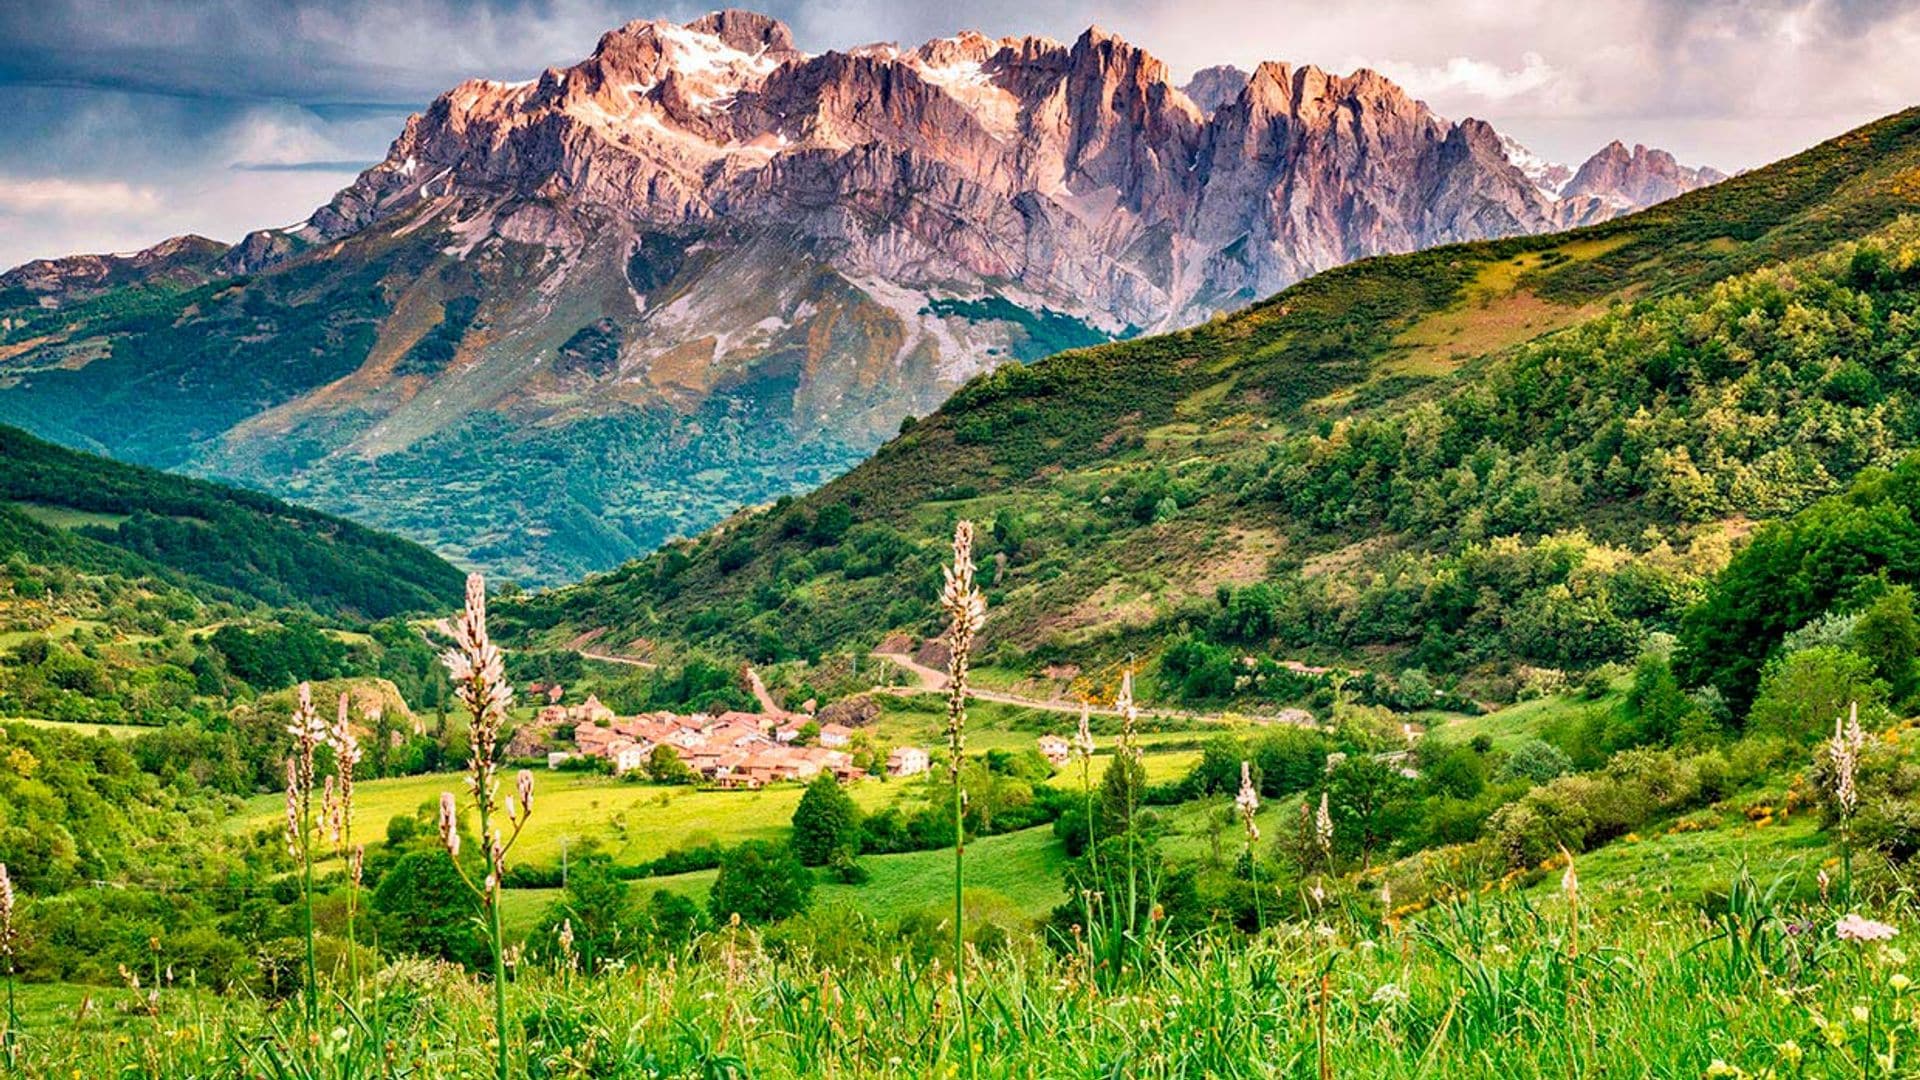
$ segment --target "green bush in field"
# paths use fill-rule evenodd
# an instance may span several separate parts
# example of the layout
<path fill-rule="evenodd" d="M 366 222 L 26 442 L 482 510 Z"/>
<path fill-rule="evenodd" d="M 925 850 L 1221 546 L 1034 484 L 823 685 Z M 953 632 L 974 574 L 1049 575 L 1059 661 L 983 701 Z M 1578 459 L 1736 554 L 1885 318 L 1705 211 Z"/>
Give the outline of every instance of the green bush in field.
<path fill-rule="evenodd" d="M 716 923 L 725 923 L 735 916 L 749 924 L 773 923 L 804 912 L 811 906 L 813 895 L 813 876 L 786 845 L 767 841 L 748 841 L 730 850 L 722 859 L 707 902 L 708 912 Z"/>
<path fill-rule="evenodd" d="M 842 857 L 858 854 L 861 844 L 861 815 L 859 809 L 832 773 L 823 771 L 808 786 L 793 814 L 791 844 L 794 855 L 806 866 L 824 866 Z"/>

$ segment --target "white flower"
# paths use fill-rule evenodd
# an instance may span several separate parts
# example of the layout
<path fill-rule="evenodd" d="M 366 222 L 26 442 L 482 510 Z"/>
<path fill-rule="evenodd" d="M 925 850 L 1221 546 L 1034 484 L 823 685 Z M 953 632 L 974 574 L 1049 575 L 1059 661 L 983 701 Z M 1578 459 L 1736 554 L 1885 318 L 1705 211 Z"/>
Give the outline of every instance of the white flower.
<path fill-rule="evenodd" d="M 9 971 L 11 971 L 11 960 L 13 956 L 15 935 L 14 918 L 16 896 L 6 863 L 0 863 L 0 950 L 9 959 Z"/>
<path fill-rule="evenodd" d="M 1374 991 L 1370 997 L 1370 1002 L 1376 1005 L 1391 1007 L 1406 1003 L 1409 999 L 1408 992 L 1391 981 L 1383 984 Z"/>
<path fill-rule="evenodd" d="M 520 808 L 520 812 L 523 819 L 530 814 L 533 795 L 534 781 L 533 774 L 528 770 L 522 769 L 516 776 L 516 792 Z"/>
<path fill-rule="evenodd" d="M 1090 729 L 1090 706 L 1083 702 L 1072 746 L 1073 752 L 1083 759 L 1090 759 L 1096 751 L 1095 741 Z"/>
<path fill-rule="evenodd" d="M 1889 924 L 1865 918 L 1856 913 L 1849 913 L 1835 924 L 1836 935 L 1843 940 L 1866 941 L 1884 941 L 1895 937 L 1900 932 L 1897 928 Z"/>
<path fill-rule="evenodd" d="M 1835 732 L 1829 743 L 1828 751 L 1834 770 L 1833 793 L 1844 817 L 1850 817 L 1857 807 L 1858 795 L 1855 780 L 1859 756 L 1865 745 L 1865 734 L 1859 723 L 1857 703 L 1851 703 L 1849 717 L 1845 724 L 1836 718 Z"/>
<path fill-rule="evenodd" d="M 319 717 L 313 705 L 310 684 L 303 682 L 297 686 L 297 704 L 286 729 L 306 755 L 311 755 L 313 748 L 326 740 L 328 732 L 327 726 Z"/>
<path fill-rule="evenodd" d="M 353 768 L 361 759 L 361 749 L 349 723 L 349 697 L 344 692 L 340 697 L 336 722 L 327 734 L 327 741 L 333 750 L 342 770 L 343 776 L 350 775 Z"/>
<path fill-rule="evenodd" d="M 450 792 L 442 792 L 440 800 L 439 829 L 442 842 L 449 854 L 457 858 L 461 844 L 458 829 L 458 813 L 454 795 Z"/>
<path fill-rule="evenodd" d="M 1243 761 L 1241 765 L 1241 785 L 1235 800 L 1235 806 L 1243 819 L 1249 842 L 1257 840 L 1260 834 L 1254 820 L 1260 803 L 1251 778 L 1249 762 Z"/>

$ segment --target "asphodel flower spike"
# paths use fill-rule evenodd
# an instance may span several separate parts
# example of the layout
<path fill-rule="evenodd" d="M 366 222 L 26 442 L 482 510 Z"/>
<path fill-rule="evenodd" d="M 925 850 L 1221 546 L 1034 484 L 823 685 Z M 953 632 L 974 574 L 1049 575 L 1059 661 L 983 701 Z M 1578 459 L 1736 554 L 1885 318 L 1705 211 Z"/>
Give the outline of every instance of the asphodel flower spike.
<path fill-rule="evenodd" d="M 1259 805 L 1258 795 L 1251 778 L 1250 763 L 1242 760 L 1241 767 L 1241 784 L 1235 800 L 1235 806 L 1242 819 L 1249 842 L 1258 841 L 1259 832 L 1255 819 Z"/>

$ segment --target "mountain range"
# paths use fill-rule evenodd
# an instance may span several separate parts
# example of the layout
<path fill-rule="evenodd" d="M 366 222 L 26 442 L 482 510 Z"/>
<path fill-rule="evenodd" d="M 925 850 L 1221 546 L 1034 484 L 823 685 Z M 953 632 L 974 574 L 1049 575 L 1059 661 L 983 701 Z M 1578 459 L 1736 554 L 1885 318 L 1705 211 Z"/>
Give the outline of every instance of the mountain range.
<path fill-rule="evenodd" d="M 978 376 L 855 469 L 810 495 L 742 512 L 697 540 L 515 604 L 501 617 L 537 641 L 590 640 L 658 661 L 713 652 L 772 660 L 925 646 L 920 661 L 938 666 L 940 571 L 955 520 L 973 519 L 989 617 L 974 659 L 994 687 L 1110 699 L 1122 665 L 1144 665 L 1150 691 L 1198 703 L 1300 693 L 1299 672 L 1341 664 L 1497 701 L 1566 673 L 1632 661 L 1652 633 L 1682 634 L 1684 613 L 1752 532 L 1875 475 L 1920 449 L 1920 184 L 1920 108 L 1850 132 L 1788 159 L 1601 225 L 1369 259 L 1323 272 L 1239 313 L 1181 331 L 1070 352 Z M 1765 659 L 1805 618 L 1818 589 L 1798 578 L 1745 612 L 1768 633 L 1730 634 L 1713 652 L 1742 675 L 1715 686 L 1741 708 Z M 1882 505 L 1889 520 L 1911 522 L 1912 506 Z"/>
<path fill-rule="evenodd" d="M 728 10 L 685 24 L 638 21 L 604 35 L 588 59 L 520 83 L 467 81 L 410 119 L 384 159 L 304 221 L 226 245 L 186 236 L 130 256 L 86 256 L 32 263 L 0 276 L 0 417 L 70 445 L 258 487 L 411 536 L 458 560 L 540 583 L 606 568 L 749 504 L 826 482 L 973 376 L 1006 362 L 1204 322 L 1327 268 L 1369 256 L 1595 223 L 1722 179 L 1656 150 L 1612 144 L 1575 169 L 1542 161 L 1479 120 L 1446 121 L 1372 70 L 1339 77 L 1313 67 L 1208 68 L 1181 86 L 1153 55 L 1096 27 L 1072 42 L 965 34 L 907 49 L 881 44 L 808 56 L 776 19 Z"/>

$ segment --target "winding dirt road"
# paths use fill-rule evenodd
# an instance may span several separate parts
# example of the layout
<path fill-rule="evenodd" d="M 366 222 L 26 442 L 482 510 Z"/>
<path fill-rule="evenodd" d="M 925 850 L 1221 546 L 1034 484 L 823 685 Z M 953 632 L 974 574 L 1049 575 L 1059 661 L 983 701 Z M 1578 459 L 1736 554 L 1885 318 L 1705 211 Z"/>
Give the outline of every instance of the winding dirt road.
<path fill-rule="evenodd" d="M 930 692 L 944 692 L 949 684 L 945 672 L 920 663 L 907 653 L 875 651 L 872 656 L 895 664 L 916 677 L 918 685 L 899 687 L 875 687 L 873 692 L 904 696 Z M 967 694 L 970 698 L 1051 712 L 1078 715 L 1082 707 L 1077 701 L 1043 700 L 986 688 L 970 687 Z M 1244 714 L 1215 714 L 1142 706 L 1141 711 L 1144 715 L 1170 717 L 1200 722 L 1227 723 L 1251 721 L 1257 723 L 1287 723 L 1279 718 Z M 1095 715 L 1118 716 L 1118 710 L 1094 705 L 1089 711 Z"/>

